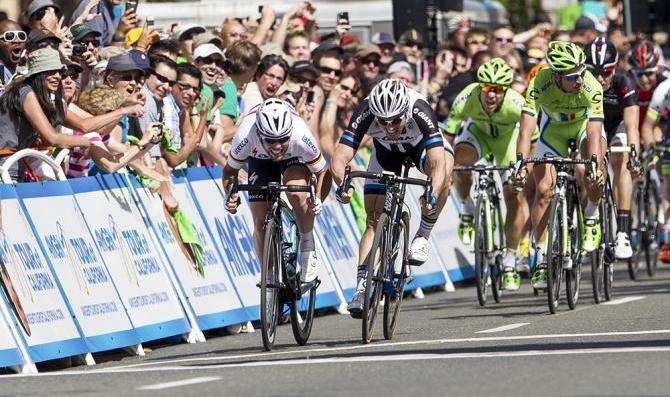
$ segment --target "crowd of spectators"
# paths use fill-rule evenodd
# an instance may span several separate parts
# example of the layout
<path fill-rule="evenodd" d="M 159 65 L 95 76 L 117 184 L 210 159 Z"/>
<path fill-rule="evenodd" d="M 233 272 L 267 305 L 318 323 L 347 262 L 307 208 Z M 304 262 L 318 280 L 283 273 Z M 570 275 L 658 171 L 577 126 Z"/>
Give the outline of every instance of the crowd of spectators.
<path fill-rule="evenodd" d="M 150 19 L 141 20 L 133 9 L 118 14 L 114 10 L 124 4 L 121 0 L 82 0 L 71 16 L 64 16 L 52 0 L 34 0 L 28 7 L 23 24 L 7 19 L 0 21 L 0 165 L 11 154 L 26 147 L 49 152 L 71 149 L 63 166 L 68 177 L 73 178 L 128 169 L 150 187 L 159 192 L 170 212 L 179 205 L 170 192 L 170 170 L 184 166 L 224 164 L 229 144 L 244 113 L 267 98 L 276 97 L 288 101 L 307 122 L 326 157 L 330 157 L 357 104 L 385 77 L 397 78 L 424 95 L 435 108 L 441 122 L 446 118 L 451 102 L 462 89 L 476 80 L 476 69 L 492 57 L 501 57 L 515 70 L 513 89 L 525 92 L 529 75 L 543 64 L 549 41 L 566 40 L 584 44 L 599 35 L 605 35 L 617 45 L 624 65 L 632 41 L 646 38 L 640 33 L 628 38 L 621 28 L 621 16 L 613 9 L 601 21 L 584 14 L 569 31 L 543 21 L 527 31 L 517 32 L 509 26 L 482 27 L 462 15 L 449 18 L 447 36 L 434 51 L 427 51 L 425 38 L 413 28 L 395 37 L 391 32 L 376 32 L 369 43 L 363 43 L 352 33 L 348 19 L 339 19 L 334 32 L 320 32 L 316 23 L 317 9 L 311 1 L 300 2 L 280 16 L 270 5 L 263 6 L 259 15 L 242 18 L 229 17 L 216 29 L 196 24 L 175 24 L 159 28 Z M 14 165 L 9 173 L 18 181 L 54 178 L 51 170 L 27 160 Z"/>

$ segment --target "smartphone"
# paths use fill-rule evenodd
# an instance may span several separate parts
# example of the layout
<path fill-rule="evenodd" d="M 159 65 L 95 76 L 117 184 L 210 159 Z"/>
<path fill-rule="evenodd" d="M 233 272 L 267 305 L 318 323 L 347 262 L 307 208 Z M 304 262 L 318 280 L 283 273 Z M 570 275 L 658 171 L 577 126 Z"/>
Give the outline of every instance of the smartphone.
<path fill-rule="evenodd" d="M 213 94 L 214 102 L 215 102 L 220 98 L 223 100 L 225 100 L 226 96 L 224 92 L 221 90 L 215 90 Z"/>
<path fill-rule="evenodd" d="M 155 20 L 153 16 L 147 16 L 146 19 L 146 26 L 149 28 L 153 28 L 154 26 Z"/>
<path fill-rule="evenodd" d="M 263 7 L 263 5 L 259 5 L 258 8 L 258 13 L 262 13 Z"/>
<path fill-rule="evenodd" d="M 307 104 L 312 104 L 315 102 L 316 96 L 314 91 L 309 91 L 307 94 Z"/>
<path fill-rule="evenodd" d="M 126 0 L 125 7 L 125 12 L 130 12 L 128 11 L 136 12 L 139 0 Z"/>
<path fill-rule="evenodd" d="M 340 12 L 337 14 L 337 18 L 336 23 L 339 24 L 349 24 L 349 13 L 347 12 Z"/>

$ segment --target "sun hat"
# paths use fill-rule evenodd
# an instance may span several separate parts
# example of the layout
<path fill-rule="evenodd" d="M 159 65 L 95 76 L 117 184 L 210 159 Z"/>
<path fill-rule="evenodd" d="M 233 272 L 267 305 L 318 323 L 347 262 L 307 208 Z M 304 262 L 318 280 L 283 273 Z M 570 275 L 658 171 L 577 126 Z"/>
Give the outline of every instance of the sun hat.
<path fill-rule="evenodd" d="M 23 77 L 27 78 L 29 77 L 43 72 L 61 70 L 66 70 L 67 66 L 62 63 L 59 52 L 51 48 L 45 48 L 36 50 L 30 53 L 26 64 L 27 68 L 27 72 Z"/>

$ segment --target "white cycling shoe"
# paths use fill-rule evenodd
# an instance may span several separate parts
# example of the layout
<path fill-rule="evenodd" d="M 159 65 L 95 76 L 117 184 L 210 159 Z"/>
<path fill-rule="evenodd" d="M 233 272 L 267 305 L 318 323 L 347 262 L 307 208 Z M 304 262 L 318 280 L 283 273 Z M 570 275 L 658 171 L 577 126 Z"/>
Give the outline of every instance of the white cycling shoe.
<path fill-rule="evenodd" d="M 408 258 L 410 265 L 419 266 L 426 262 L 428 258 L 428 252 L 429 248 L 428 245 L 428 241 L 425 237 L 417 236 L 413 240 L 409 249 L 409 253 Z"/>
<path fill-rule="evenodd" d="M 308 283 L 314 281 L 317 277 L 319 266 L 319 261 L 316 255 L 316 252 L 312 251 L 307 259 L 306 264 L 301 264 L 302 268 L 301 275 L 301 282 Z"/>
<path fill-rule="evenodd" d="M 616 259 L 628 259 L 632 257 L 633 252 L 629 237 L 626 232 L 617 232 L 616 238 L 615 251 L 615 255 Z"/>

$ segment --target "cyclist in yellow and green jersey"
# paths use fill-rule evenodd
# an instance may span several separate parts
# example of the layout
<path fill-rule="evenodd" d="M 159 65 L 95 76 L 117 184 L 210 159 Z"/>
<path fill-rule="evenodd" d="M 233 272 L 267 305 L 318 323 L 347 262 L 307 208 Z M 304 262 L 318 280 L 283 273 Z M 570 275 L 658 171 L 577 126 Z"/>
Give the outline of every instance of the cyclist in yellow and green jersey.
<path fill-rule="evenodd" d="M 525 98 L 516 91 L 509 89 L 513 79 L 512 69 L 500 58 L 493 58 L 479 67 L 477 75 L 479 82 L 470 84 L 457 96 L 450 111 L 444 133 L 451 135 L 459 134 L 455 139 L 455 165 L 469 166 L 491 155 L 497 165 L 508 165 L 516 160 L 516 144 L 519 132 L 519 122 Z M 516 267 L 516 252 L 524 225 L 526 221 L 523 206 L 527 205 L 523 193 L 516 191 L 509 181 L 510 171 L 502 174 L 503 192 L 507 210 L 505 226 L 506 248 L 503 253 L 503 288 L 516 291 L 520 285 L 520 279 Z M 470 191 L 473 182 L 472 173 L 454 173 L 454 186 L 462 205 L 457 235 L 467 244 L 472 240 L 474 204 Z"/>
<path fill-rule="evenodd" d="M 607 148 L 603 125 L 603 89 L 596 79 L 585 67 L 585 53 L 575 43 L 555 41 L 550 43 L 547 55 L 548 68 L 540 71 L 529 86 L 523 111 L 517 148 L 522 158 L 529 157 L 531 138 L 539 119 L 540 137 L 534 157 L 568 157 L 569 141 L 574 140 L 578 145 L 580 158 L 590 158 L 594 153 L 599 157 L 596 175 L 587 174 L 584 166 L 576 167 L 577 185 L 584 188 L 588 199 L 584 209 L 583 248 L 586 252 L 591 252 L 599 246 L 601 237 L 599 221 L 598 205 L 604 180 L 604 152 Z M 536 186 L 536 196 L 530 211 L 536 244 L 536 261 L 538 265 L 531 281 L 535 288 L 546 288 L 546 231 L 555 173 L 551 165 L 536 165 L 532 171 Z M 520 169 L 515 182 L 520 186 L 524 185 L 527 172 L 525 167 Z"/>

